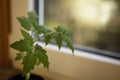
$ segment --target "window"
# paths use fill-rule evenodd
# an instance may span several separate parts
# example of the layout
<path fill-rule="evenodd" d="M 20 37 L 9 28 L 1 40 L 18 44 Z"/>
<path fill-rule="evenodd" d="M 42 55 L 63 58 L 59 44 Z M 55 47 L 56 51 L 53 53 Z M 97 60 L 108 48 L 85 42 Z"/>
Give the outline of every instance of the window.
<path fill-rule="evenodd" d="M 41 24 L 45 23 L 43 24 L 53 27 L 60 24 L 67 26 L 70 30 L 72 39 L 75 45 L 75 47 L 77 50 L 88 51 L 86 52 L 91 52 L 94 54 L 102 55 L 118 59 L 120 59 L 120 19 L 120 15 L 119 8 L 120 10 L 119 1 L 117 0 L 39 0 L 35 0 L 35 8 L 39 15 L 40 15 L 40 25 Z M 41 16 L 45 16 L 43 17 L 41 17 Z"/>

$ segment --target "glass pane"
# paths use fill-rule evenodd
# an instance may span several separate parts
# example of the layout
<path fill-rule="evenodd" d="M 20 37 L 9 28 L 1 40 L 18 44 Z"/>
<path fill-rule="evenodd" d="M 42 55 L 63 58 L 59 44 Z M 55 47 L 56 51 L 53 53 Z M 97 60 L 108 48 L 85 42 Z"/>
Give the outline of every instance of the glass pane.
<path fill-rule="evenodd" d="M 94 48 L 105 50 L 108 50 L 114 52 L 120 52 L 120 14 L 120 7 L 119 5 L 120 1 L 118 0 L 45 0 L 45 25 L 52 26 L 50 27 L 55 26 L 60 24 L 68 26 L 71 32 L 71 36 L 73 41 L 77 46 L 81 45 Z"/>

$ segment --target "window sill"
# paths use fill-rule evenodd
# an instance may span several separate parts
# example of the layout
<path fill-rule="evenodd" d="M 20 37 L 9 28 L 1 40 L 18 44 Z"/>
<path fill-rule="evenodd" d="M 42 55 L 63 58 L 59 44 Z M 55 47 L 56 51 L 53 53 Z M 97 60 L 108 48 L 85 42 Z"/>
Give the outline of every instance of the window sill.
<path fill-rule="evenodd" d="M 101 55 L 96 53 L 95 55 L 95 53 L 86 51 L 75 49 L 74 54 L 76 56 L 84 57 L 87 58 L 95 60 L 104 62 L 117 65 L 120 65 L 120 59 L 117 59 L 105 56 Z M 72 51 L 71 53 L 70 49 L 66 48 L 68 47 L 63 47 L 59 50 L 57 46 L 54 44 L 50 44 L 46 46 L 45 47 L 45 43 L 43 42 L 38 42 L 36 43 L 42 46 L 47 49 L 54 50 L 52 51 L 62 52 L 66 54 L 72 55 Z"/>

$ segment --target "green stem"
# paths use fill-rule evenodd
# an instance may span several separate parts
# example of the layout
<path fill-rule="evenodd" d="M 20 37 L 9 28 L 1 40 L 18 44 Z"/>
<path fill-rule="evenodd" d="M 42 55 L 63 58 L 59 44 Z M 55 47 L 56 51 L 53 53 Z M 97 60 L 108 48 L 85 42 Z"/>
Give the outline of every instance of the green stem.
<path fill-rule="evenodd" d="M 30 73 L 27 73 L 26 77 L 25 75 L 26 79 L 27 80 L 31 79 L 30 78 Z"/>
<path fill-rule="evenodd" d="M 42 34 L 44 35 L 39 38 L 41 38 L 48 35 L 52 35 L 53 33 L 57 33 L 63 35 L 63 33 L 59 32 L 55 31 L 57 32 L 51 32 L 44 34 Z"/>

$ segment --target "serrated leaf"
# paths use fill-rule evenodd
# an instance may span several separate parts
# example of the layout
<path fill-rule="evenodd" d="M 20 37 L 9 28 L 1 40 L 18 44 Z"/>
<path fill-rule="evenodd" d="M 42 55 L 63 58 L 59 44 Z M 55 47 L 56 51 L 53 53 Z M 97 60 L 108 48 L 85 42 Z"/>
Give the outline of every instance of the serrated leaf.
<path fill-rule="evenodd" d="M 51 30 L 46 26 L 40 26 L 41 32 L 44 34 L 51 32 Z"/>
<path fill-rule="evenodd" d="M 63 38 L 67 44 L 67 45 L 71 50 L 74 54 L 74 48 L 72 44 L 71 38 L 67 35 L 63 35 Z"/>
<path fill-rule="evenodd" d="M 28 17 L 33 26 L 35 26 L 35 24 L 38 24 L 38 17 L 35 11 L 30 11 L 32 12 L 28 12 Z"/>
<path fill-rule="evenodd" d="M 15 49 L 21 51 L 19 52 L 23 52 L 26 51 L 25 44 L 24 45 L 24 40 L 19 40 L 21 41 L 17 41 L 11 44 L 10 47 L 11 47 Z"/>
<path fill-rule="evenodd" d="M 27 51 L 31 51 L 32 49 L 33 44 L 33 40 L 32 36 L 29 36 L 31 35 L 23 30 L 21 30 L 22 35 L 24 36 L 24 41 L 23 39 L 24 43 L 25 46 L 26 50 Z"/>
<path fill-rule="evenodd" d="M 59 25 L 59 26 L 56 27 L 58 28 L 55 28 L 56 31 L 64 33 L 68 31 L 65 27 Z"/>
<path fill-rule="evenodd" d="M 33 29 L 34 27 L 35 32 L 37 32 L 37 34 L 41 34 L 42 33 L 39 25 L 38 24 L 34 24 Z"/>
<path fill-rule="evenodd" d="M 27 51 L 27 52 L 32 50 L 33 41 L 32 43 L 30 40 L 26 39 L 18 41 L 17 41 L 11 44 L 10 47 L 15 49 L 21 52 Z"/>
<path fill-rule="evenodd" d="M 36 25 L 33 26 L 35 30 L 37 33 L 38 34 L 42 34 L 40 33 L 45 34 L 51 32 L 51 31 L 48 27 L 36 24 Z"/>
<path fill-rule="evenodd" d="M 32 29 L 31 28 L 31 25 L 29 21 L 26 17 L 18 17 L 17 19 L 20 23 L 22 27 L 28 30 Z"/>
<path fill-rule="evenodd" d="M 42 63 L 44 67 L 44 68 L 48 68 L 49 66 L 49 62 L 48 57 L 46 53 L 46 49 L 45 51 L 41 46 L 38 45 L 34 46 L 34 44 L 39 38 L 39 36 L 40 34 L 40 39 L 42 39 L 41 37 L 43 37 L 44 35 L 46 46 L 49 43 L 52 37 L 55 38 L 56 44 L 57 44 L 59 49 L 61 48 L 62 44 L 62 40 L 66 40 L 64 41 L 66 42 L 68 47 L 72 50 L 73 53 L 74 51 L 74 49 L 69 36 L 67 34 L 66 36 L 67 29 L 62 26 L 57 26 L 59 27 L 55 28 L 56 32 L 52 32 L 47 26 L 41 25 L 38 24 L 38 18 L 37 14 L 33 11 L 28 13 L 28 17 L 19 17 L 17 18 L 20 23 L 23 27 L 25 29 L 28 31 L 29 30 L 33 31 L 34 35 L 34 37 L 32 37 L 29 33 L 23 30 L 21 30 L 21 32 L 24 37 L 25 38 L 19 41 L 17 41 L 10 45 L 13 48 L 21 52 L 16 56 L 16 60 L 20 60 L 21 59 L 23 60 L 22 64 L 24 65 L 23 68 L 23 76 L 25 76 L 29 73 L 30 73 L 31 70 L 34 69 L 35 65 L 38 65 Z M 33 38 L 34 38 L 34 42 L 33 39 Z M 22 53 L 24 52 L 25 54 Z"/>
<path fill-rule="evenodd" d="M 28 39 L 31 43 L 33 43 L 33 39 L 31 35 L 23 30 L 21 30 L 22 35 L 26 38 L 24 39 Z"/>
<path fill-rule="evenodd" d="M 21 52 L 20 54 L 19 52 L 15 58 L 15 60 L 19 60 L 23 58 L 24 58 L 25 54 L 26 53 Z"/>
<path fill-rule="evenodd" d="M 32 51 L 33 46 L 33 42 L 30 40 L 26 38 L 25 37 L 24 42 L 25 49 L 27 52 Z"/>
<path fill-rule="evenodd" d="M 22 75 L 24 76 L 28 74 L 26 73 L 28 73 L 33 69 L 34 69 L 35 64 L 36 66 L 36 61 L 37 61 L 36 57 L 33 53 L 29 52 L 30 53 L 26 53 L 28 54 L 24 57 L 22 65 L 23 64 L 24 65 L 23 68 L 23 74 Z"/>
<path fill-rule="evenodd" d="M 34 52 L 39 61 L 43 64 L 44 68 L 48 68 L 49 66 L 48 55 L 47 57 L 46 52 L 41 46 L 37 45 L 35 47 L 35 51 Z"/>
<path fill-rule="evenodd" d="M 57 33 L 55 33 L 54 37 L 57 45 L 58 45 L 59 50 L 60 49 L 62 45 L 62 39 L 63 39 L 61 34 Z"/>
<path fill-rule="evenodd" d="M 51 39 L 51 35 L 46 35 L 44 36 L 45 40 L 45 44 L 48 45 Z"/>
<path fill-rule="evenodd" d="M 38 18 L 38 17 L 35 11 L 30 11 L 32 12 L 28 12 L 28 16 L 30 20 L 37 20 Z"/>

